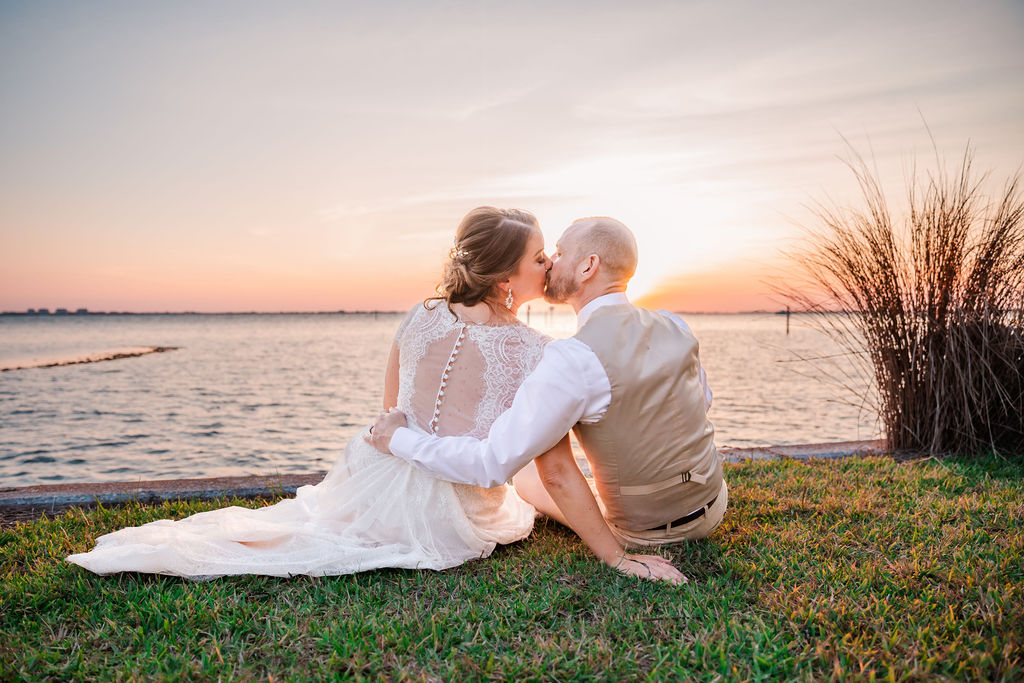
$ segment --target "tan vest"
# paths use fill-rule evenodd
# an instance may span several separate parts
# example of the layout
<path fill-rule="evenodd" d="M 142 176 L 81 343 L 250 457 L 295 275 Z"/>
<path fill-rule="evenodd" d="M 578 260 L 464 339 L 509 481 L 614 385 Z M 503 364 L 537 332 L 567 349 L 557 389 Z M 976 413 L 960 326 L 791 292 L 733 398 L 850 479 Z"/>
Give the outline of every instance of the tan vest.
<path fill-rule="evenodd" d="M 714 444 L 714 430 L 707 418 L 699 372 L 697 340 L 663 315 L 625 304 L 600 307 L 575 336 L 595 352 L 611 383 L 611 404 L 602 419 L 596 424 L 577 423 L 575 430 L 588 460 L 608 520 L 623 529 L 645 530 L 671 522 L 705 505 L 721 490 L 722 466 Z"/>

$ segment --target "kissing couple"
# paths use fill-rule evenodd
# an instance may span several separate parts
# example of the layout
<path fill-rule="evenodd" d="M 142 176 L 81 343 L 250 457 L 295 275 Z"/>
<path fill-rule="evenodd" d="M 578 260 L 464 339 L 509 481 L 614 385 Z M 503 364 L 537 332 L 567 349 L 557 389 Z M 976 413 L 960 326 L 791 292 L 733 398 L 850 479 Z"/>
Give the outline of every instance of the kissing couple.
<path fill-rule="evenodd" d="M 161 520 L 99 536 L 94 549 L 66 559 L 99 574 L 129 571 L 168 574 L 199 580 L 228 575 L 339 575 L 388 567 L 441 570 L 490 555 L 495 546 L 527 538 L 539 511 L 573 529 L 602 562 L 627 575 L 679 584 L 687 579 L 662 556 L 628 551 L 704 538 L 721 523 L 729 499 L 707 411 L 712 400 L 699 359 L 697 342 L 684 320 L 665 311 L 653 312 L 631 305 L 624 291 L 637 266 L 637 241 L 625 225 L 611 218 L 584 218 L 567 227 L 549 259 L 536 218 L 526 211 L 479 206 L 460 222 L 437 295 L 413 307 L 397 329 L 385 371 L 382 413 L 374 425 L 352 439 L 322 482 L 299 488 L 295 497 L 258 509 L 226 507 L 175 520 Z M 537 298 L 574 307 L 579 327 L 574 337 L 554 341 L 516 318 L 520 304 Z M 590 483 L 577 466 L 568 438 L 574 429 L 594 477 Z"/>

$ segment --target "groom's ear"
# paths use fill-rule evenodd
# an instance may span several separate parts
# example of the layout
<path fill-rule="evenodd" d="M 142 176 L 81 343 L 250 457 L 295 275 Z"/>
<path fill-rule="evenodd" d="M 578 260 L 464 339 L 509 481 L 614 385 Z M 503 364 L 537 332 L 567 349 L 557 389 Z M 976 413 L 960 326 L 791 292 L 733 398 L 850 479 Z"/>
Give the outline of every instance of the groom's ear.
<path fill-rule="evenodd" d="M 596 254 L 589 254 L 580 262 L 579 271 L 580 277 L 583 282 L 593 277 L 597 272 L 600 261 L 600 257 Z"/>

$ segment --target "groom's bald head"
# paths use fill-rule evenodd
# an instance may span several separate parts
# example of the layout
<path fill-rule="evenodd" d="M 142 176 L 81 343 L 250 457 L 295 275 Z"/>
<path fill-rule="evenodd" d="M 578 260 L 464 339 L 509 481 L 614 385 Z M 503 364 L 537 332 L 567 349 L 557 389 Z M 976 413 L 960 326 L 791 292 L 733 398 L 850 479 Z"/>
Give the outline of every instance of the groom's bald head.
<path fill-rule="evenodd" d="M 576 220 L 565 233 L 573 235 L 576 260 L 595 253 L 600 259 L 600 266 L 608 278 L 614 280 L 628 281 L 635 273 L 638 260 L 638 252 L 635 236 L 622 222 L 606 217 L 590 217 Z"/>

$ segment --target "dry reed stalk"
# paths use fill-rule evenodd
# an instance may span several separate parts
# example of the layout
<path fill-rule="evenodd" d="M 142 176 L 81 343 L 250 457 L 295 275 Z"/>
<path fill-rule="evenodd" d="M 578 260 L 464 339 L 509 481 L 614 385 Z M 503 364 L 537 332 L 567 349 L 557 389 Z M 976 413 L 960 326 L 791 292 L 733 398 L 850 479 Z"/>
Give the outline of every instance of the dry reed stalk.
<path fill-rule="evenodd" d="M 1021 197 L 1019 172 L 1006 183 L 996 203 L 988 203 L 980 188 L 985 176 L 975 181 L 971 170 L 972 154 L 968 147 L 955 174 L 949 176 L 941 167 L 920 181 L 915 169 L 908 182 L 908 214 L 894 220 L 878 177 L 855 152 L 847 164 L 859 183 L 864 206 L 857 208 L 818 204 L 811 208 L 818 224 L 802 249 L 789 255 L 801 273 L 796 282 L 775 287 L 795 308 L 816 314 L 815 321 L 871 375 L 877 390 L 878 410 L 890 450 L 977 454 L 988 450 L 1024 456 L 1024 202 Z"/>

